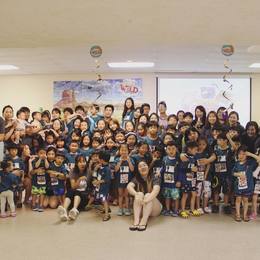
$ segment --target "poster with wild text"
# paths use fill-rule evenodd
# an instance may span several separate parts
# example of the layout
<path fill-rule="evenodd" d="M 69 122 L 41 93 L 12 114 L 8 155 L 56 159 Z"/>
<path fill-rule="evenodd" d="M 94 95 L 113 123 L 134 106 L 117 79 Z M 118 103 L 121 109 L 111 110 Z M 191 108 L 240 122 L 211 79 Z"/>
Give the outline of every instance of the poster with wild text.
<path fill-rule="evenodd" d="M 54 81 L 53 97 L 54 99 L 54 107 L 59 107 L 57 108 L 63 109 L 66 107 L 70 107 L 74 108 L 78 105 L 82 105 L 85 109 L 89 109 L 90 105 L 94 103 L 98 104 L 100 107 L 100 111 L 102 114 L 103 109 L 106 104 L 114 104 L 115 110 L 114 117 L 120 119 L 123 111 L 124 102 L 126 98 L 131 97 L 135 100 L 135 106 L 139 106 L 142 102 L 143 97 L 142 80 L 141 78 L 134 78 L 132 79 L 104 79 L 100 81 L 95 80 L 85 81 L 87 80 L 77 81 Z"/>

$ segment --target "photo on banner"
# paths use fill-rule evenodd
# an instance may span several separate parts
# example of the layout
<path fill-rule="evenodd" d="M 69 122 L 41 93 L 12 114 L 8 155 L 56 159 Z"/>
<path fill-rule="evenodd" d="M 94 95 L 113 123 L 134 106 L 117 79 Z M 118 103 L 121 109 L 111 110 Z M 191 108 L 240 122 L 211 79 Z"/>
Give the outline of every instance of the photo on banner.
<path fill-rule="evenodd" d="M 95 80 L 67 81 L 54 81 L 53 90 L 53 97 L 54 107 L 59 107 L 57 108 L 63 109 L 66 107 L 70 107 L 74 108 L 78 105 L 82 105 L 87 110 L 94 102 L 100 106 L 100 111 L 102 112 L 105 105 L 110 104 L 114 105 L 115 109 L 114 117 L 120 119 L 122 115 L 124 104 L 125 99 L 129 97 L 133 98 L 136 106 L 141 105 L 143 99 L 142 78 L 135 78 L 131 79 L 104 79 L 100 81 Z"/>

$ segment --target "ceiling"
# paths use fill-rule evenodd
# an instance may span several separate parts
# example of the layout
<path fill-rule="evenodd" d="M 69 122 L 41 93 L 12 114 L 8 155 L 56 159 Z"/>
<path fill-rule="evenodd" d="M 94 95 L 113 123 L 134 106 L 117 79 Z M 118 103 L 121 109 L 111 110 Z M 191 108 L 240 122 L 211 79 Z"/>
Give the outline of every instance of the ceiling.
<path fill-rule="evenodd" d="M 132 72 L 223 72 L 225 56 L 221 55 L 221 45 L 228 43 L 233 44 L 236 52 L 229 59 L 234 72 L 260 72 L 260 69 L 251 69 L 247 67 L 252 63 L 260 61 L 260 35 L 259 31 L 260 21 L 260 0 L 245 1 L 229 0 L 198 0 L 194 1 L 186 0 L 117 0 L 105 0 L 93 1 L 79 0 L 75 1 L 63 0 L 47 0 L 43 1 L 27 0 L 2 0 L 0 11 L 0 64 L 10 64 L 18 66 L 20 70 L 10 72 L 0 71 L 0 74 L 33 74 L 66 73 L 85 73 L 95 71 L 95 61 L 89 54 L 90 47 L 97 44 L 103 48 L 103 54 L 99 60 L 101 66 L 99 72 L 112 72 L 117 71 Z M 105 63 L 113 61 L 152 61 L 156 64 L 154 68 L 143 70 L 120 70 L 110 69 Z"/>

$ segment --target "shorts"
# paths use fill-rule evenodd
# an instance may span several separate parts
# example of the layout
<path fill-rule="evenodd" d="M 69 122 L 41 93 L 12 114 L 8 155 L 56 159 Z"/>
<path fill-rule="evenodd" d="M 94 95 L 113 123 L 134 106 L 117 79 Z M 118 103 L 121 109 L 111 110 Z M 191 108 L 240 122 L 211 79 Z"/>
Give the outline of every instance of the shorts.
<path fill-rule="evenodd" d="M 180 198 L 180 192 L 178 188 L 163 188 L 163 189 L 162 193 L 164 198 L 166 199 L 170 199 L 177 200 Z"/>
<path fill-rule="evenodd" d="M 223 174 L 220 174 L 213 176 L 212 185 L 212 189 L 214 193 L 221 193 L 222 190 L 223 194 L 227 194 L 231 192 L 232 190 L 232 177 Z"/>
<path fill-rule="evenodd" d="M 197 190 L 197 197 L 201 197 L 202 193 L 203 195 L 203 197 L 208 198 L 212 197 L 211 196 L 211 182 L 207 181 L 202 181 L 204 182 L 198 182 L 196 186 Z"/>
<path fill-rule="evenodd" d="M 46 187 L 40 187 L 32 186 L 32 193 L 31 191 L 32 195 L 45 195 L 46 193 Z"/>
<path fill-rule="evenodd" d="M 65 193 L 65 189 L 63 188 L 53 188 L 53 192 L 54 196 L 63 196 Z"/>
<path fill-rule="evenodd" d="M 196 191 L 196 187 L 194 187 L 188 184 L 186 184 L 182 186 L 181 189 L 182 192 L 185 193 L 195 192 Z"/>
<path fill-rule="evenodd" d="M 74 199 L 75 196 L 79 196 L 81 200 L 80 199 L 80 203 L 78 207 L 79 210 L 84 210 L 84 209 L 86 206 L 88 201 L 87 196 L 88 196 L 87 192 L 83 191 L 74 190 L 70 189 L 71 190 L 68 190 L 66 194 L 66 198 L 69 198 L 71 201 L 70 209 L 71 208 L 73 207 Z"/>
<path fill-rule="evenodd" d="M 236 192 L 235 193 L 235 197 L 251 197 L 253 194 L 253 192 L 247 191 L 248 192 L 239 191 L 241 192 L 238 191 Z"/>

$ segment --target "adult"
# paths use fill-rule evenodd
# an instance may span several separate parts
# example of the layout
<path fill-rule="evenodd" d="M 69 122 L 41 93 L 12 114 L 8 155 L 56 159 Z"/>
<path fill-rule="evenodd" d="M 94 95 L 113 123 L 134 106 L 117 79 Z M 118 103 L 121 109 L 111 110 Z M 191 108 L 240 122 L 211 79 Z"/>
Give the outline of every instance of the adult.
<path fill-rule="evenodd" d="M 125 123 L 128 121 L 133 121 L 134 123 L 134 113 L 135 109 L 134 100 L 130 97 L 125 100 L 124 107 L 122 115 L 122 125 L 123 129 L 125 127 Z"/>
<path fill-rule="evenodd" d="M 245 129 L 244 128 L 239 122 L 239 114 L 235 111 L 231 111 L 233 112 L 230 112 L 228 117 L 228 121 L 227 126 L 228 124 L 228 129 L 230 129 L 232 127 L 236 127 L 238 131 L 240 136 L 244 133 Z"/>
<path fill-rule="evenodd" d="M 75 167 L 72 169 L 69 177 L 70 183 L 67 193 L 66 193 L 64 202 L 63 206 L 59 206 L 58 209 L 58 213 L 62 221 L 66 221 L 69 219 L 74 220 L 76 219 L 78 215 L 80 210 L 82 210 L 86 207 L 87 203 L 87 191 L 88 183 L 87 166 L 87 162 L 85 156 L 81 155 L 77 155 L 75 159 Z M 67 213 L 69 208 L 73 208 L 69 211 L 69 214 Z"/>
<path fill-rule="evenodd" d="M 161 181 L 160 177 L 152 174 L 152 171 L 149 171 L 149 167 L 146 161 L 138 161 L 137 168 L 135 176 L 128 185 L 127 188 L 130 195 L 134 196 L 133 213 L 134 211 L 134 221 L 133 225 L 128 228 L 132 231 L 139 230 L 137 231 L 142 231 L 146 230 L 147 224 L 149 217 L 154 217 L 159 216 L 162 209 L 162 206 L 157 197 L 160 191 L 160 187 Z"/>
<path fill-rule="evenodd" d="M 205 125 L 206 119 L 206 111 L 205 107 L 204 107 L 200 105 L 195 108 L 195 118 L 192 124 L 193 124 L 194 127 L 199 131 L 201 131 L 204 125 Z"/>
<path fill-rule="evenodd" d="M 11 142 L 11 136 L 14 134 L 17 124 L 16 120 L 13 119 L 14 113 L 12 106 L 8 105 L 4 107 L 2 111 L 2 115 L 5 123 L 5 129 L 4 142 Z"/>
<path fill-rule="evenodd" d="M 109 104 L 104 107 L 104 111 L 103 113 L 105 122 L 109 124 L 109 123 L 112 119 L 112 116 L 114 112 L 114 106 L 111 104 Z"/>
<path fill-rule="evenodd" d="M 158 108 L 159 112 L 159 126 L 165 130 L 166 130 L 166 129 L 168 125 L 168 116 L 166 112 L 167 110 L 167 106 L 165 102 L 163 101 L 162 100 L 159 104 Z"/>
<path fill-rule="evenodd" d="M 259 137 L 259 132 L 258 134 L 259 128 L 258 124 L 254 121 L 251 121 L 247 123 L 246 127 L 246 131 L 242 134 L 241 139 L 241 143 L 246 146 L 247 146 L 249 152 L 254 153 L 255 155 L 256 151 L 256 145 L 257 147 L 260 140 Z"/>

